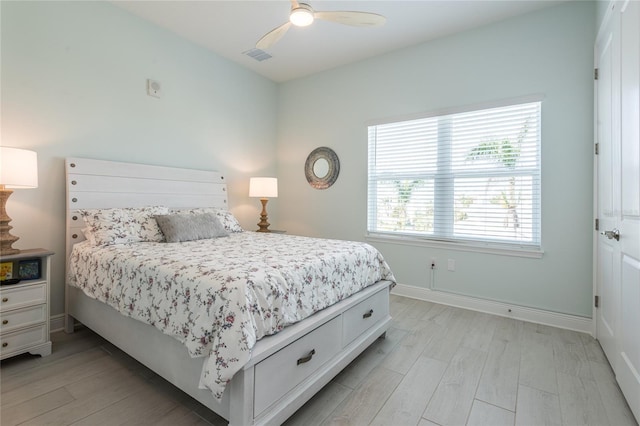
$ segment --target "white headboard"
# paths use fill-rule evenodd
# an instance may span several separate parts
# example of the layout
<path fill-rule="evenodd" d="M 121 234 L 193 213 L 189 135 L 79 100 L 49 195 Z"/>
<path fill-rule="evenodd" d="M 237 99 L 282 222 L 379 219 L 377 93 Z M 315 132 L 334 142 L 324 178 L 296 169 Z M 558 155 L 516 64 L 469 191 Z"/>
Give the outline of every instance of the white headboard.
<path fill-rule="evenodd" d="M 99 160 L 80 158 L 67 158 L 65 163 L 66 177 L 67 218 L 66 249 L 67 260 L 74 244 L 84 240 L 81 230 L 85 225 L 77 209 L 120 207 L 141 207 L 153 205 L 161 205 L 173 208 L 185 208 L 208 207 L 228 208 L 225 178 L 218 172 Z"/>

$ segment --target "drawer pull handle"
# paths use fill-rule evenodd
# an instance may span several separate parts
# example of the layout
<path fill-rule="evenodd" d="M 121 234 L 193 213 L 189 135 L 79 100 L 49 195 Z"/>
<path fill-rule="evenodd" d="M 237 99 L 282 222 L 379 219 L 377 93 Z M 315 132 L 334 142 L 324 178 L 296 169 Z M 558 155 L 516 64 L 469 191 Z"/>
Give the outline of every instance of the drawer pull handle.
<path fill-rule="evenodd" d="M 310 361 L 315 353 L 315 349 L 312 349 L 308 356 L 301 358 L 297 360 L 297 365 L 299 365 Z"/>
<path fill-rule="evenodd" d="M 7 342 L 3 342 L 2 345 L 3 348 L 8 346 L 8 343 Z"/>
<path fill-rule="evenodd" d="M 373 310 L 372 308 L 371 310 L 370 310 L 364 314 L 363 315 L 363 319 L 365 319 L 371 317 L 374 311 Z"/>
<path fill-rule="evenodd" d="M 7 297 L 3 297 L 5 298 L 2 298 L 2 302 L 8 302 L 9 299 Z"/>
<path fill-rule="evenodd" d="M 9 321 L 5 319 L 5 320 L 2 321 L 3 326 L 4 325 L 7 325 Z"/>

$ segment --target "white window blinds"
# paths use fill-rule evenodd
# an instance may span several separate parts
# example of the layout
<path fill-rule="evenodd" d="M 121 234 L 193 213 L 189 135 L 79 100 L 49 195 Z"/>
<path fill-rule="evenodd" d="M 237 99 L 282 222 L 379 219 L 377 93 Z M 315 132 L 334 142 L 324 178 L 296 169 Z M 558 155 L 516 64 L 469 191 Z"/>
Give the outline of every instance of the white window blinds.
<path fill-rule="evenodd" d="M 421 236 L 438 240 L 501 243 L 534 248 L 540 246 L 540 157 L 541 139 L 540 132 L 541 102 L 528 103 L 370 126 L 368 130 L 369 137 L 368 180 L 368 229 L 370 233 Z"/>

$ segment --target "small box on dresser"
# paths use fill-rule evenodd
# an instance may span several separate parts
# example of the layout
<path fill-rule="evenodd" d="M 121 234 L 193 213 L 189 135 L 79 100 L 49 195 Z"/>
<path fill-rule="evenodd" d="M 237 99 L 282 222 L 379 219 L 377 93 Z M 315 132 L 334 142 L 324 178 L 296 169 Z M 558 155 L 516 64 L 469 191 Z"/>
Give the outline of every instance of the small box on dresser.
<path fill-rule="evenodd" d="M 51 346 L 49 325 L 50 257 L 54 253 L 44 249 L 24 250 L 17 254 L 2 256 L 0 262 L 4 264 L 12 262 L 19 267 L 13 267 L 13 279 L 19 279 L 19 283 L 9 284 L 10 280 L 1 281 L 0 290 L 0 360 L 27 352 L 44 356 L 51 354 Z M 21 277 L 20 264 L 29 266 L 22 273 Z M 39 261 L 39 273 L 34 273 L 35 267 Z"/>

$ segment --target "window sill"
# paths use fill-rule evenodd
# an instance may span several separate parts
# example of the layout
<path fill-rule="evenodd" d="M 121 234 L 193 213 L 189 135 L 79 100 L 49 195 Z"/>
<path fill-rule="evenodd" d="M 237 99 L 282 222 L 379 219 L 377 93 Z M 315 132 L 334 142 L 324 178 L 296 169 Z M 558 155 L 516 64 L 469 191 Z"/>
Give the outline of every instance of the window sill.
<path fill-rule="evenodd" d="M 530 248 L 507 247 L 495 244 L 483 243 L 456 242 L 442 241 L 404 235 L 400 236 L 370 233 L 364 236 L 367 241 L 385 243 L 441 249 L 463 251 L 508 256 L 539 259 L 543 257 L 544 252 L 542 249 Z"/>

